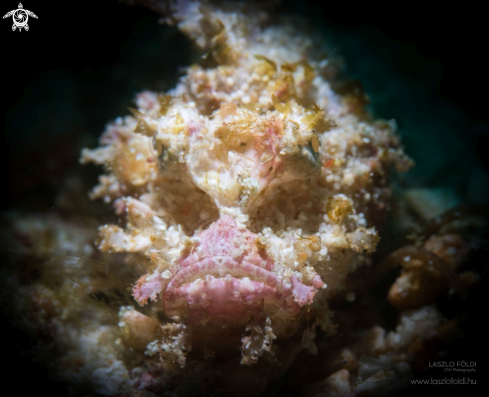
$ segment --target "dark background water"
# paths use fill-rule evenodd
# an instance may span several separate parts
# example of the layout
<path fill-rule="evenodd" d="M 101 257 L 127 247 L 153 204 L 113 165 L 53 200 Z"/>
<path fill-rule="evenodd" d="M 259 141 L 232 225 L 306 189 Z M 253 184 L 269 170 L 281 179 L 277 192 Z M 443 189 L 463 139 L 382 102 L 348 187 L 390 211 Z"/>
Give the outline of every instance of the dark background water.
<path fill-rule="evenodd" d="M 2 62 L 2 172 L 4 176 L 2 208 L 20 207 L 41 210 L 51 209 L 57 186 L 67 173 L 76 167 L 80 147 L 94 146 L 106 123 L 126 113 L 136 92 L 146 89 L 161 91 L 173 87 L 181 74 L 181 68 L 199 60 L 192 44 L 174 29 L 158 23 L 158 16 L 149 10 L 127 6 L 116 1 L 87 0 L 81 3 L 24 1 L 24 7 L 34 12 L 40 19 L 29 18 L 30 31 L 13 32 L 11 18 L 2 20 L 0 26 Z M 360 80 L 371 99 L 371 108 L 379 118 L 396 119 L 407 151 L 418 164 L 405 178 L 406 186 L 447 187 L 466 202 L 488 202 L 486 157 L 488 148 L 488 86 L 486 52 L 487 48 L 484 15 L 475 3 L 463 3 L 452 9 L 445 4 L 435 9 L 411 3 L 391 3 L 388 7 L 344 2 L 319 5 L 306 1 L 284 1 L 276 10 L 309 19 L 330 41 L 334 52 L 343 55 L 348 75 Z M 18 353 L 26 348 L 25 336 L 5 326 L 9 350 L 9 369 L 1 375 L 18 384 L 18 391 L 25 396 L 53 388 L 53 393 L 64 393 L 63 385 L 48 385 L 46 372 Z M 17 1 L 2 2 L 2 15 L 17 7 Z"/>
<path fill-rule="evenodd" d="M 94 146 L 106 123 L 118 116 L 127 114 L 135 94 L 145 89 L 160 91 L 173 87 L 181 74 L 181 68 L 199 59 L 191 42 L 173 28 L 157 24 L 158 16 L 149 10 L 112 1 L 99 2 L 91 0 L 76 5 L 54 2 L 49 4 L 25 3 L 26 10 L 36 8 L 39 19 L 29 18 L 30 31 L 11 32 L 11 18 L 3 20 L 0 29 L 2 40 L 3 105 L 2 140 L 4 169 L 10 169 L 8 203 L 18 205 L 22 201 L 31 202 L 32 195 L 42 198 L 44 206 L 48 206 L 58 180 L 77 160 L 80 146 Z M 342 54 L 347 74 L 359 80 L 371 99 L 371 108 L 378 117 L 396 120 L 407 151 L 418 164 L 405 176 L 409 186 L 447 186 L 466 201 L 489 201 L 488 176 L 483 163 L 488 145 L 487 97 L 489 88 L 486 71 L 484 29 L 475 7 L 428 9 L 411 5 L 389 9 L 379 6 L 330 4 L 321 6 L 309 1 L 286 1 L 276 11 L 308 19 L 311 25 L 327 38 L 334 55 Z"/>

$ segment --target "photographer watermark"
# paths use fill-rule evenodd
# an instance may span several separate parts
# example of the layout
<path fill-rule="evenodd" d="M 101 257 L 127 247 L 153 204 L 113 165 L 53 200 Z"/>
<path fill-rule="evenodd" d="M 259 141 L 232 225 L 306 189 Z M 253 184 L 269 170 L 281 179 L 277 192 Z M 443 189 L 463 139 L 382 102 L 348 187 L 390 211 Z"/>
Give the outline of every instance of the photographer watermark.
<path fill-rule="evenodd" d="M 477 367 L 476 361 L 456 360 L 458 361 L 432 361 L 428 362 L 428 369 L 438 369 L 444 372 L 448 372 L 468 374 L 475 374 Z M 478 380 L 473 377 L 467 376 L 442 376 L 438 377 L 432 376 L 430 378 L 418 379 L 411 379 L 410 381 L 412 385 L 476 385 Z M 430 374 L 434 374 L 431 370 Z"/>
<path fill-rule="evenodd" d="M 451 377 L 435 378 L 431 377 L 430 379 L 411 379 L 410 381 L 412 385 L 476 385 L 478 380 L 468 377 Z"/>
<path fill-rule="evenodd" d="M 429 368 L 438 368 L 443 369 L 444 372 L 476 372 L 476 361 L 466 361 L 462 360 L 460 361 L 439 361 L 429 362 Z"/>
<path fill-rule="evenodd" d="M 37 15 L 32 12 L 28 10 L 24 9 L 22 3 L 19 3 L 18 8 L 9 12 L 3 16 L 3 19 L 12 16 L 13 22 L 12 29 L 14 32 L 17 28 L 20 32 L 23 28 L 27 31 L 30 29 L 27 23 L 30 16 L 34 18 L 38 19 Z"/>

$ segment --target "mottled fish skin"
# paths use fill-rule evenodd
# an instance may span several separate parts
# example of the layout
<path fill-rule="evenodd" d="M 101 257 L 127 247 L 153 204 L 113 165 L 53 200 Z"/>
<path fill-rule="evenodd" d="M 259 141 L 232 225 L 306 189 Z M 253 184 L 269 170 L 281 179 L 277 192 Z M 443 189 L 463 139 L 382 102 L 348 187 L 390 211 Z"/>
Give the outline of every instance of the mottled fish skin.
<path fill-rule="evenodd" d="M 145 92 L 138 95 L 133 115 L 120 118 L 108 126 L 100 141 L 101 148 L 83 151 L 81 161 L 105 165 L 106 171 L 91 196 L 114 204 L 117 214 L 125 220 L 127 226 L 105 225 L 100 228 L 99 248 L 105 252 L 129 252 L 149 269 L 133 284 L 132 297 L 142 306 L 160 305 L 165 316 L 181 326 L 178 336 L 190 346 L 198 340 L 190 335 L 196 329 L 210 341 L 221 338 L 219 328 L 230 327 L 245 335 L 249 327 L 269 327 L 274 337 L 288 339 L 312 322 L 326 329 L 327 298 L 342 289 L 346 275 L 365 262 L 365 254 L 375 250 L 378 240 L 377 227 L 388 205 L 390 168 L 393 164 L 403 171 L 412 163 L 404 154 L 392 123 L 373 121 L 356 94 L 337 94 L 321 71 L 328 62 L 315 56 L 314 49 L 321 47 L 289 25 L 267 26 L 237 11 L 224 11 L 208 3 L 178 2 L 170 18 L 180 30 L 196 41 L 216 67 L 191 66 L 175 88 L 164 94 Z M 148 355 L 159 354 L 164 365 L 174 359 L 157 343 L 148 347 Z M 244 343 L 242 350 L 244 364 L 253 364 L 268 347 L 264 345 L 250 360 Z M 323 308 L 321 316 L 307 315 L 313 305 Z"/>

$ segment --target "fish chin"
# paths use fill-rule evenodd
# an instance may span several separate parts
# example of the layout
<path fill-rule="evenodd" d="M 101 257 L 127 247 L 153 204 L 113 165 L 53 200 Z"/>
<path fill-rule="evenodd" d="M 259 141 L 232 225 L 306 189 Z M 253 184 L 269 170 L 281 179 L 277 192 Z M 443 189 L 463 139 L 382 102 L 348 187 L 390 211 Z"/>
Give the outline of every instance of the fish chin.
<path fill-rule="evenodd" d="M 199 235 L 199 242 L 191 248 L 190 253 L 180 259 L 180 269 L 167 285 L 164 294 L 164 311 L 170 316 L 187 317 L 188 324 L 195 324 L 201 321 L 213 321 L 223 323 L 242 324 L 268 317 L 282 316 L 291 319 L 299 315 L 302 308 L 312 302 L 317 291 L 313 285 L 306 285 L 295 274 L 288 278 L 282 276 L 273 261 L 263 249 L 258 248 L 255 243 L 259 236 L 247 230 L 241 231 L 235 221 L 230 216 L 224 215 Z M 321 284 L 319 276 L 313 282 Z"/>

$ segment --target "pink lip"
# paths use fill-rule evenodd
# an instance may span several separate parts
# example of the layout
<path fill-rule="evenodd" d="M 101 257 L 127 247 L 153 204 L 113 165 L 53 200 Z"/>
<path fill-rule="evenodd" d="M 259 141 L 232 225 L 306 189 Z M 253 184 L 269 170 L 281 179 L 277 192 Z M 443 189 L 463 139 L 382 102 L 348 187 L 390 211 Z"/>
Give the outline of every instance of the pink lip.
<path fill-rule="evenodd" d="M 303 306 L 311 303 L 317 291 L 314 287 L 303 284 L 296 276 L 292 276 L 287 282 L 281 279 L 274 271 L 275 264 L 265 253 L 259 253 L 254 241 L 258 236 L 248 231 L 241 232 L 232 218 L 224 215 L 208 229 L 201 233 L 199 245 L 192 253 L 180 261 L 181 268 L 168 284 L 164 293 L 164 309 L 169 316 L 188 314 L 191 322 L 197 322 L 204 316 L 235 322 L 245 322 L 252 316 L 259 315 L 265 311 L 270 312 L 282 310 L 290 315 L 297 315 Z M 233 258 L 228 254 L 236 249 L 236 240 L 239 240 L 242 248 L 246 246 L 238 257 Z M 323 285 L 319 278 L 312 281 L 315 286 Z"/>
<path fill-rule="evenodd" d="M 225 317 L 232 321 L 242 316 L 242 312 L 246 307 L 253 311 L 262 311 L 265 305 L 273 305 L 294 315 L 300 310 L 300 306 L 294 300 L 291 285 L 287 290 L 274 273 L 245 261 L 241 263 L 229 257 L 221 257 L 219 258 L 206 258 L 201 261 L 179 271 L 168 285 L 164 294 L 165 300 L 165 309 L 168 315 L 174 315 L 181 311 L 183 307 L 188 307 L 190 311 L 199 311 L 203 314 L 210 315 L 209 311 L 214 312 L 219 311 L 218 307 L 227 308 Z M 311 301 L 314 295 L 313 287 L 305 287 L 309 290 L 305 293 Z M 236 310 L 232 311 L 233 305 Z"/>
<path fill-rule="evenodd" d="M 265 284 L 247 279 L 238 279 L 233 277 L 223 278 L 213 278 L 209 277 L 205 280 L 189 283 L 169 293 L 165 293 L 165 308 L 168 314 L 179 313 L 179 307 L 188 306 L 189 323 L 197 323 L 205 316 L 220 320 L 236 322 L 247 322 L 250 317 L 258 316 L 264 311 L 265 302 L 281 305 L 281 294 L 276 289 Z"/>
<path fill-rule="evenodd" d="M 247 230 L 241 231 L 231 217 L 224 215 L 199 235 L 199 241 L 192 249 L 191 253 L 181 257 L 179 267 L 173 267 L 176 271 L 169 280 L 158 273 L 141 277 L 133 289 L 133 296 L 142 306 L 149 300 L 157 300 L 161 293 L 164 298 L 163 304 L 167 315 L 186 318 L 189 323 L 197 323 L 205 317 L 237 323 L 247 322 L 252 317 L 272 314 L 280 310 L 285 315 L 293 316 L 298 314 L 302 307 L 311 303 L 317 291 L 323 284 L 321 279 L 317 274 L 307 286 L 295 275 L 283 278 L 283 272 L 266 253 L 255 245 L 257 235 Z"/>

